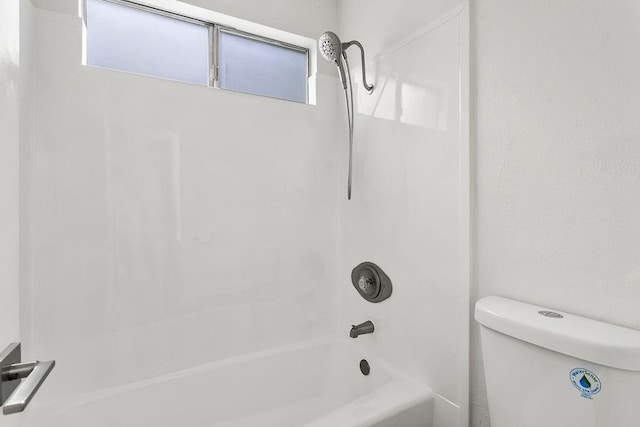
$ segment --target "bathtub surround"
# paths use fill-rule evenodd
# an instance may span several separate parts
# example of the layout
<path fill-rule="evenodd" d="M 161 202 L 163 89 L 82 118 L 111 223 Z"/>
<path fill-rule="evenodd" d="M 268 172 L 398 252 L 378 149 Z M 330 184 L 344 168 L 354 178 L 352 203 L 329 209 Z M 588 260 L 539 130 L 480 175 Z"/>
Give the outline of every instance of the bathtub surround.
<path fill-rule="evenodd" d="M 468 7 L 458 2 L 404 2 L 400 4 L 349 2 L 279 0 L 260 2 L 150 0 L 146 3 L 205 7 L 314 39 L 331 27 L 348 40 L 360 39 L 367 48 L 367 72 L 377 89 L 371 96 L 357 86 L 354 197 L 348 206 L 342 190 L 346 172 L 345 128 L 339 79 L 332 63 L 318 61 L 316 105 L 304 105 L 96 68 L 82 66 L 82 25 L 76 1 L 31 1 L 23 6 L 29 10 L 28 37 L 21 39 L 32 50 L 28 117 L 21 158 L 26 185 L 21 194 L 22 241 L 21 338 L 29 353 L 57 360 L 56 370 L 39 393 L 25 425 L 69 426 L 74 421 L 114 422 L 119 415 L 91 403 L 83 409 L 72 403 L 104 392 L 106 406 L 132 395 L 118 394 L 124 387 L 154 384 L 177 372 L 238 360 L 326 336 L 339 336 L 359 351 L 348 375 L 375 380 L 381 362 L 397 368 L 399 375 L 412 380 L 384 390 L 399 407 L 415 407 L 415 426 L 463 426 L 467 424 L 468 280 L 468 158 L 467 105 Z M 383 266 L 395 284 L 392 297 L 376 305 L 361 299 L 350 283 L 351 268 L 365 259 Z M 375 332 L 349 340 L 349 325 L 367 319 L 375 323 Z M 363 377 L 358 367 L 361 359 L 371 362 L 371 374 Z M 354 61 L 354 89 L 359 83 L 358 61 Z M 395 17 L 377 29 L 372 26 L 383 17 Z M 392 426 L 408 420 L 392 413 Z"/>
<path fill-rule="evenodd" d="M 375 333 L 358 337 L 358 343 L 434 390 L 434 426 L 467 426 L 469 247 L 469 197 L 467 111 L 467 6 L 451 1 L 445 10 L 443 2 L 356 1 L 339 1 L 340 33 L 344 40 L 358 38 L 367 49 L 367 73 L 376 90 L 369 96 L 360 84 L 360 69 L 351 70 L 356 80 L 356 122 L 354 144 L 353 196 L 351 201 L 340 200 L 341 277 L 349 277 L 352 267 L 366 259 L 382 266 L 393 282 L 393 295 L 377 305 L 366 301 L 348 285 L 340 287 L 340 324 L 351 324 L 354 319 L 371 319 L 375 325 Z M 346 159 L 340 163 L 346 173 Z"/>
<path fill-rule="evenodd" d="M 19 339 L 18 307 L 19 281 L 19 248 L 18 244 L 19 216 L 19 106 L 20 73 L 19 64 L 19 2 L 15 0 L 1 0 L 0 5 L 0 202 L 0 292 L 3 303 L 0 312 L 0 347 L 4 348 L 8 344 Z"/>
<path fill-rule="evenodd" d="M 82 66 L 82 21 L 76 8 L 68 11 L 63 2 L 34 2 L 32 34 L 34 55 L 31 154 L 27 168 L 32 180 L 31 206 L 21 217 L 29 221 L 30 233 L 25 235 L 32 275 L 22 299 L 22 339 L 30 354 L 56 359 L 56 370 L 39 393 L 38 402 L 75 396 L 192 367 L 332 333 L 337 327 L 336 317 L 338 158 L 339 145 L 333 125 L 339 90 L 334 77 L 317 74 L 318 100 L 313 106 Z M 306 20 L 312 29 L 315 16 L 291 14 L 286 19 L 293 21 Z M 309 29 L 301 35 L 315 40 Z M 322 25 L 335 28 L 335 20 Z"/>
<path fill-rule="evenodd" d="M 22 264 L 21 254 L 24 249 L 21 241 L 22 229 L 26 221 L 21 215 L 21 188 L 24 182 L 21 172 L 21 162 L 24 151 L 21 138 L 25 135 L 26 108 L 29 90 L 26 77 L 29 69 L 29 24 L 29 10 L 23 10 L 20 0 L 0 0 L 0 302 L 0 352 L 10 344 L 20 341 L 20 299 L 23 293 L 21 268 Z M 0 424 L 4 427 L 17 427 L 22 425 L 22 415 L 18 414 L 7 417 L 0 414 Z"/>

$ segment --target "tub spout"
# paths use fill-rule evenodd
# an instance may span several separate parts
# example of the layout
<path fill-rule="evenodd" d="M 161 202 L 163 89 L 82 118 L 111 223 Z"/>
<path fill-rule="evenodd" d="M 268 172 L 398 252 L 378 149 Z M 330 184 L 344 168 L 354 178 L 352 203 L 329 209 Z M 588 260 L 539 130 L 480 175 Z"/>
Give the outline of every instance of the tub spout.
<path fill-rule="evenodd" d="M 374 332 L 374 324 L 369 320 L 357 325 L 352 325 L 352 327 L 349 334 L 351 338 L 356 338 L 360 335 L 366 334 L 370 334 Z"/>

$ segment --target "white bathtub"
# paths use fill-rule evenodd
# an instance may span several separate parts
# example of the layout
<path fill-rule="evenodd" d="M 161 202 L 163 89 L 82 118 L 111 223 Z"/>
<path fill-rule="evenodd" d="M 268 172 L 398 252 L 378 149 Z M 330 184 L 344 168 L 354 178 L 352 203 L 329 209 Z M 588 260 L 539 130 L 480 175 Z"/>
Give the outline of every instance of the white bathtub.
<path fill-rule="evenodd" d="M 358 426 L 395 427 L 432 427 L 433 395 L 428 388 L 407 378 L 383 362 L 369 358 L 352 341 L 325 338 L 297 344 L 205 365 L 157 378 L 46 405 L 35 405 L 26 417 L 26 427 L 175 427 L 354 427 Z M 371 374 L 364 377 L 358 366 L 364 357 L 370 362 Z"/>

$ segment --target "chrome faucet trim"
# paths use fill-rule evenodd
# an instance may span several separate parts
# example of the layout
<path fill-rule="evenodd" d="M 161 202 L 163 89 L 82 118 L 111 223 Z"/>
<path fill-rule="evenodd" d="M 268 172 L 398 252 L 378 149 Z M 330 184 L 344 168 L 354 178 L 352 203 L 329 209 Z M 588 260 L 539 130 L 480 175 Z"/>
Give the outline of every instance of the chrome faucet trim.
<path fill-rule="evenodd" d="M 53 360 L 43 362 L 39 361 L 21 362 L 21 343 L 12 343 L 5 350 L 0 353 L 0 406 L 2 406 L 2 414 L 7 415 L 24 411 L 27 406 L 49 374 L 55 366 L 55 361 Z"/>
<path fill-rule="evenodd" d="M 360 335 L 369 334 L 373 333 L 375 329 L 372 321 L 368 320 L 358 325 L 352 325 L 352 327 L 349 334 L 351 338 L 356 338 Z"/>

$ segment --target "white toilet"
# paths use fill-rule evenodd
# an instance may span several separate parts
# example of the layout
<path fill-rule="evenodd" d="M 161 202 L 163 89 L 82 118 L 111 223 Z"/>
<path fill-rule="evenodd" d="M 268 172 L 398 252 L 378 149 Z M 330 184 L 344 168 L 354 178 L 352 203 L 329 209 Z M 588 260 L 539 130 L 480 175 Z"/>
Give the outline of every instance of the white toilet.
<path fill-rule="evenodd" d="M 490 416 L 492 427 L 640 427 L 640 331 L 634 330 L 499 297 L 486 297 L 476 303 L 475 318 L 481 325 L 481 340 Z"/>

